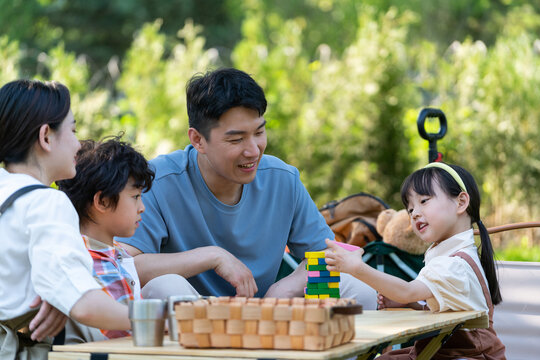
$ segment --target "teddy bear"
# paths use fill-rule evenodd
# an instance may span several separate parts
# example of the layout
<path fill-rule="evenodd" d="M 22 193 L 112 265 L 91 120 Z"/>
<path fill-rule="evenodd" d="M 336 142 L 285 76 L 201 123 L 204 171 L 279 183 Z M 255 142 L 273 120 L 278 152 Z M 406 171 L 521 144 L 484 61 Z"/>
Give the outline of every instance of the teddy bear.
<path fill-rule="evenodd" d="M 387 209 L 378 214 L 376 225 L 377 232 L 383 237 L 383 241 L 411 254 L 418 255 L 422 254 L 426 251 L 430 244 L 420 239 L 413 231 L 407 211 L 404 209 L 397 211 L 393 209 Z"/>

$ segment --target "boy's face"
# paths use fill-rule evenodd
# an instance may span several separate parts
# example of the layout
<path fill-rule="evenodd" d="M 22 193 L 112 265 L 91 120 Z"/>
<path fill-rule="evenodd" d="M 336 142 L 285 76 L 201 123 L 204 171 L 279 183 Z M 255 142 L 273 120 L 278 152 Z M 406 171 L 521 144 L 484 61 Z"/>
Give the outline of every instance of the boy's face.
<path fill-rule="evenodd" d="M 242 107 L 236 107 L 230 109 L 221 116 L 217 126 L 210 130 L 209 140 L 202 137 L 199 152 L 205 154 L 205 159 L 201 160 L 200 167 L 207 182 L 226 184 L 247 184 L 254 180 L 259 163 L 267 144 L 264 118 L 255 110 Z"/>
<path fill-rule="evenodd" d="M 131 237 L 135 232 L 138 227 L 141 220 L 141 214 L 144 212 L 145 208 L 141 198 L 142 189 L 134 186 L 134 181 L 131 177 L 124 188 L 120 193 L 118 202 L 116 208 L 110 208 L 107 218 L 107 223 L 109 226 L 111 235 L 121 237 Z"/>

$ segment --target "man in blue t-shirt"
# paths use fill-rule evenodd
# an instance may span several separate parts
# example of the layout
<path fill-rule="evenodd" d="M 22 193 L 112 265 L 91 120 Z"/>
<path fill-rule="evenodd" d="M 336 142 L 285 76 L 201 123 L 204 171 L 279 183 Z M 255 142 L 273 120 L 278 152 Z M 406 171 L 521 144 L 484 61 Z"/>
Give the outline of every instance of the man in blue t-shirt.
<path fill-rule="evenodd" d="M 167 155 L 162 155 L 151 161 L 157 173 L 151 190 L 142 195 L 146 210 L 142 215 L 141 225 L 132 238 L 120 239 L 135 259 L 142 284 L 155 277 L 168 273 L 183 275 L 202 295 L 270 296 L 283 297 L 302 296 L 307 274 L 303 264 L 287 277 L 274 284 L 286 245 L 298 258 L 304 258 L 304 251 L 318 251 L 326 248 L 325 239 L 334 237 L 300 180 L 298 170 L 275 157 L 263 154 L 267 144 L 264 115 L 267 104 L 263 90 L 248 74 L 235 69 L 221 69 L 192 77 L 187 87 L 187 107 L 190 127 L 188 133 L 191 145 Z M 375 291 L 356 280 L 360 287 L 353 289 L 364 293 L 375 301 Z"/>

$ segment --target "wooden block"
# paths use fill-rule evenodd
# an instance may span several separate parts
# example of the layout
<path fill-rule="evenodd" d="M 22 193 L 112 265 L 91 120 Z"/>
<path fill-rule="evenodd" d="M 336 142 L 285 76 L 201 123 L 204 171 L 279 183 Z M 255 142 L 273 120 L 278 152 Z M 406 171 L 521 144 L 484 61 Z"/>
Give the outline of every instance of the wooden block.
<path fill-rule="evenodd" d="M 192 302 L 181 302 L 175 305 L 175 316 L 177 320 L 189 320 L 194 318 L 195 316 L 195 310 Z"/>
<path fill-rule="evenodd" d="M 226 321 L 226 333 L 230 335 L 240 335 L 244 333 L 244 321 L 242 320 L 231 319 L 231 320 Z"/>
<path fill-rule="evenodd" d="M 338 299 L 332 298 L 328 298 L 330 299 L 325 299 L 321 301 L 321 304 L 324 306 L 337 306 L 335 305 L 342 306 L 337 302 L 339 302 Z"/>
<path fill-rule="evenodd" d="M 211 334 L 210 335 L 210 341 L 211 347 L 222 348 L 226 348 L 231 347 L 231 345 L 230 336 L 226 334 L 219 334 L 213 333 Z"/>
<path fill-rule="evenodd" d="M 207 334 L 212 333 L 212 324 L 211 320 L 205 319 L 194 319 L 193 322 L 193 332 L 196 334 Z"/>
<path fill-rule="evenodd" d="M 230 344 L 232 348 L 242 348 L 243 346 L 243 335 L 230 335 L 229 340 L 230 338 Z"/>
<path fill-rule="evenodd" d="M 243 306 L 242 307 L 242 319 L 245 320 L 259 320 L 261 317 L 261 307 L 259 304 L 253 303 L 249 303 L 249 302 Z"/>
<path fill-rule="evenodd" d="M 218 303 L 220 303 L 227 304 L 231 302 L 231 297 L 227 296 L 223 296 L 216 298 L 218 299 Z"/>
<path fill-rule="evenodd" d="M 325 337 L 321 336 L 305 336 L 304 339 L 304 350 L 323 350 L 325 347 Z"/>
<path fill-rule="evenodd" d="M 261 335 L 274 335 L 276 332 L 276 325 L 274 321 L 272 320 L 260 320 L 258 324 L 258 334 Z"/>
<path fill-rule="evenodd" d="M 273 349 L 274 347 L 274 336 L 270 335 L 261 335 L 260 338 L 261 345 L 263 349 Z"/>
<path fill-rule="evenodd" d="M 326 265 L 326 259 L 324 258 L 311 258 L 307 259 L 307 265 Z"/>
<path fill-rule="evenodd" d="M 310 322 L 321 323 L 328 321 L 330 318 L 330 311 L 328 307 L 321 307 L 316 304 L 308 304 L 305 309 L 305 314 L 304 318 L 306 322 Z"/>
<path fill-rule="evenodd" d="M 226 320 L 212 320 L 212 333 L 217 334 L 225 334 L 226 332 Z"/>
<path fill-rule="evenodd" d="M 305 306 L 303 305 L 293 305 L 292 308 L 292 320 L 300 321 L 304 321 L 305 310 Z"/>
<path fill-rule="evenodd" d="M 309 271 L 325 271 L 327 270 L 326 265 L 306 265 L 306 269 Z"/>
<path fill-rule="evenodd" d="M 291 346 L 292 349 L 295 350 L 303 350 L 304 346 L 304 336 L 290 336 Z"/>
<path fill-rule="evenodd" d="M 244 334 L 258 334 L 258 321 L 256 320 L 248 320 L 244 321 Z"/>
<path fill-rule="evenodd" d="M 310 295 L 306 294 L 305 297 L 307 299 L 318 299 L 319 297 L 319 295 Z"/>
<path fill-rule="evenodd" d="M 262 348 L 261 337 L 262 336 L 250 334 L 245 334 L 242 336 L 243 348 L 254 349 L 258 349 Z"/>
<path fill-rule="evenodd" d="M 306 286 L 307 284 L 307 289 L 318 289 L 320 284 L 327 284 L 325 283 L 307 283 Z"/>
<path fill-rule="evenodd" d="M 275 335 L 274 338 L 274 348 L 277 349 L 292 349 L 291 341 L 291 337 L 288 335 Z"/>
<path fill-rule="evenodd" d="M 323 251 L 315 251 L 311 252 L 305 252 L 305 258 L 309 259 L 312 258 L 325 258 L 325 252 Z"/>
<path fill-rule="evenodd" d="M 229 305 L 229 311 L 230 319 L 235 319 L 239 320 L 242 319 L 242 310 L 243 304 L 239 302 L 231 302 Z"/>
<path fill-rule="evenodd" d="M 320 271 L 308 271 L 308 277 L 338 277 L 340 276 L 340 272 L 330 271 L 324 271 L 318 270 Z"/>
<path fill-rule="evenodd" d="M 275 308 L 274 304 L 268 303 L 263 303 L 261 306 L 261 315 L 260 319 L 263 320 L 273 320 L 273 316 L 274 308 Z"/>
<path fill-rule="evenodd" d="M 210 347 L 211 343 L 210 342 L 210 338 L 209 334 L 195 334 L 196 340 L 197 338 L 197 343 L 198 347 L 202 348 L 206 348 Z"/>
<path fill-rule="evenodd" d="M 292 307 L 288 305 L 283 305 L 278 303 L 278 305 L 274 308 L 273 315 L 273 319 L 277 321 L 288 321 L 292 320 Z"/>
<path fill-rule="evenodd" d="M 179 333 L 193 333 L 193 320 L 178 320 L 178 325 Z"/>
<path fill-rule="evenodd" d="M 275 323 L 276 335 L 288 335 L 289 333 L 289 322 L 287 321 L 276 321 Z"/>
<path fill-rule="evenodd" d="M 277 299 L 277 304 L 280 305 L 290 305 L 291 301 L 291 299 L 287 298 L 281 298 Z"/>
<path fill-rule="evenodd" d="M 328 336 L 330 332 L 328 323 L 311 323 L 307 322 L 306 325 L 306 330 L 305 335 L 308 336 Z"/>
<path fill-rule="evenodd" d="M 261 303 L 261 299 L 259 298 L 248 298 L 247 301 L 248 304 L 259 304 Z"/>
<path fill-rule="evenodd" d="M 303 336 L 305 334 L 306 330 L 306 322 L 302 320 L 298 321 L 292 320 L 289 324 L 289 334 L 292 335 L 299 335 Z"/>
<path fill-rule="evenodd" d="M 305 294 L 312 295 L 335 295 L 339 296 L 340 294 L 340 289 L 338 288 L 324 288 L 314 289 L 306 288 L 305 290 Z"/>
<path fill-rule="evenodd" d="M 216 303 L 214 304 L 210 304 L 207 308 L 207 315 L 208 319 L 215 320 L 222 319 L 222 320 L 231 318 L 230 317 L 230 307 L 228 304 L 220 303 Z"/>
<path fill-rule="evenodd" d="M 330 298 L 330 295 L 328 294 L 322 294 L 318 295 L 320 299 Z"/>
<path fill-rule="evenodd" d="M 307 277 L 307 282 L 310 283 L 328 283 L 339 282 L 340 280 L 340 276 L 333 276 L 329 277 Z"/>
<path fill-rule="evenodd" d="M 195 334 L 193 333 L 183 333 L 179 334 L 179 341 L 182 346 L 188 348 L 197 347 L 198 345 L 197 339 Z"/>
<path fill-rule="evenodd" d="M 327 284 L 328 288 L 339 288 L 339 284 L 341 283 L 337 282 L 330 282 L 328 283 Z"/>

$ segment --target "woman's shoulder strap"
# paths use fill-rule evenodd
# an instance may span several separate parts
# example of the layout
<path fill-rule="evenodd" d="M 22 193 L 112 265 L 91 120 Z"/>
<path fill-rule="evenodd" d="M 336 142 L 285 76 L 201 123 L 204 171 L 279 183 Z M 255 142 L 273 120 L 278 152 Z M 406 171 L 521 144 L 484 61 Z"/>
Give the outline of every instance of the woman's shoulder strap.
<path fill-rule="evenodd" d="M 0 216 L 11 206 L 16 199 L 29 192 L 38 189 L 45 188 L 49 188 L 48 186 L 41 184 L 33 184 L 35 185 L 31 185 L 23 187 L 14 192 L 13 194 L 8 197 L 0 207 Z"/>

